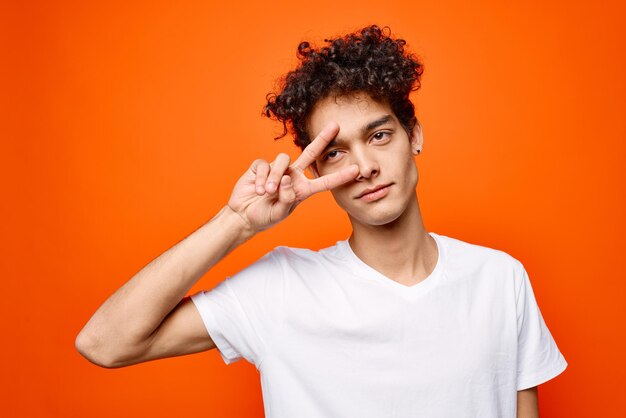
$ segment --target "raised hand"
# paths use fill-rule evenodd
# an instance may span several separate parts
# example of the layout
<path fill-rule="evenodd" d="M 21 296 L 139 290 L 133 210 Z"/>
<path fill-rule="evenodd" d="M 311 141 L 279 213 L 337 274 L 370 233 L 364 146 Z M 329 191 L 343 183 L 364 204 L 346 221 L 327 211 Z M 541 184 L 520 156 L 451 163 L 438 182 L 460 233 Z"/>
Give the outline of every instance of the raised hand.
<path fill-rule="evenodd" d="M 260 159 L 253 162 L 251 166 L 238 181 L 235 186 L 228 203 L 229 207 L 240 215 L 254 231 L 264 230 L 286 218 L 295 208 L 300 203 L 315 193 L 329 190 L 355 179 L 359 172 L 358 165 L 352 165 L 336 172 L 312 179 L 306 178 L 305 171 L 321 154 L 333 138 L 337 135 L 339 127 L 336 123 L 332 122 L 323 129 L 320 133 L 303 151 L 297 160 L 291 166 L 289 155 L 280 153 L 272 163 Z"/>

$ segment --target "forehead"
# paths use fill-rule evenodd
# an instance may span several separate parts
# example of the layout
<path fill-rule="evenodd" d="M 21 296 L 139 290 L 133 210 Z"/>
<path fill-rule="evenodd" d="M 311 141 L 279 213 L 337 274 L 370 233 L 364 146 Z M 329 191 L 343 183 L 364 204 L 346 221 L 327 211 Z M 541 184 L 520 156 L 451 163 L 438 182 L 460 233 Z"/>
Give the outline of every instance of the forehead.
<path fill-rule="evenodd" d="M 396 120 L 390 107 L 386 102 L 375 100 L 366 93 L 359 92 L 347 95 L 332 95 L 319 100 L 315 105 L 309 115 L 307 122 L 307 128 L 310 138 L 314 138 L 329 122 L 333 121 L 338 123 L 340 127 L 340 132 L 350 132 L 361 129 L 364 125 L 373 120 L 385 115 L 392 115 L 392 119 Z"/>

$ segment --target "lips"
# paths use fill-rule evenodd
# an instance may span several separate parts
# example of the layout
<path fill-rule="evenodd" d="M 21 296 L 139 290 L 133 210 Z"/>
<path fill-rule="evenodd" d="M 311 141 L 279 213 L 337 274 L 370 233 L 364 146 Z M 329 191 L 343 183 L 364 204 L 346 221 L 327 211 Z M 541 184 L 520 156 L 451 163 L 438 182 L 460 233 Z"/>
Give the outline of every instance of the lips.
<path fill-rule="evenodd" d="M 377 186 L 367 188 L 367 189 L 363 190 L 360 194 L 355 197 L 355 199 L 360 199 L 369 200 L 372 198 L 382 197 L 387 194 L 388 187 L 391 186 L 391 182 L 390 184 L 381 184 Z"/>

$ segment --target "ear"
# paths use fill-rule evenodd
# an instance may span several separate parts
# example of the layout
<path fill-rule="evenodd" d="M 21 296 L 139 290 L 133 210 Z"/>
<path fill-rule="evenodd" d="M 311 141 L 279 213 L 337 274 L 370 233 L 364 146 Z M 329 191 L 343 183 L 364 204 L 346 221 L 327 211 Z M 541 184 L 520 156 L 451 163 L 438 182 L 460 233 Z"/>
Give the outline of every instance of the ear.
<path fill-rule="evenodd" d="M 423 147 L 423 137 L 422 128 L 419 120 L 417 120 L 415 126 L 414 126 L 410 136 L 410 140 L 411 148 L 413 155 L 418 155 L 421 151 Z"/>

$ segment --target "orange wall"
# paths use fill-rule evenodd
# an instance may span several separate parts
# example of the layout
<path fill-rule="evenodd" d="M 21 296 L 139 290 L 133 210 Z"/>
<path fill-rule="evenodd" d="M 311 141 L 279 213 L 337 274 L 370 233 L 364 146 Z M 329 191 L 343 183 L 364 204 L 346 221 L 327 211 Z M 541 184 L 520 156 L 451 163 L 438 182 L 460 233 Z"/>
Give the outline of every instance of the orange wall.
<path fill-rule="evenodd" d="M 263 416 L 257 370 L 245 362 L 224 366 L 216 351 L 108 371 L 90 364 L 74 350 L 74 337 L 101 302 L 143 266 L 205 222 L 224 205 L 237 178 L 255 157 L 271 158 L 280 151 L 298 154 L 288 139 L 272 141 L 282 127 L 260 116 L 265 96 L 278 76 L 294 66 L 297 42 L 338 34 L 372 23 L 391 26 L 425 62 L 423 87 L 415 97 L 425 136 L 424 152 L 418 159 L 420 174 L 419 195 L 427 230 L 503 250 L 522 261 L 529 272 L 542 313 L 569 365 L 565 373 L 540 387 L 541 416 L 614 417 L 626 415 L 622 394 L 624 366 L 625 276 L 623 272 L 625 132 L 624 13 L 622 2 L 540 1 L 509 2 L 417 1 L 382 2 L 366 0 L 346 2 L 322 0 L 312 3 L 275 1 L 243 5 L 238 2 L 130 2 L 4 2 L 0 8 L 1 86 L 2 270 L 2 415 L 26 417 L 198 416 Z M 277 245 L 321 247 L 347 237 L 350 225 L 327 193 L 305 202 L 287 221 L 239 248 L 192 289 L 210 288 Z"/>

